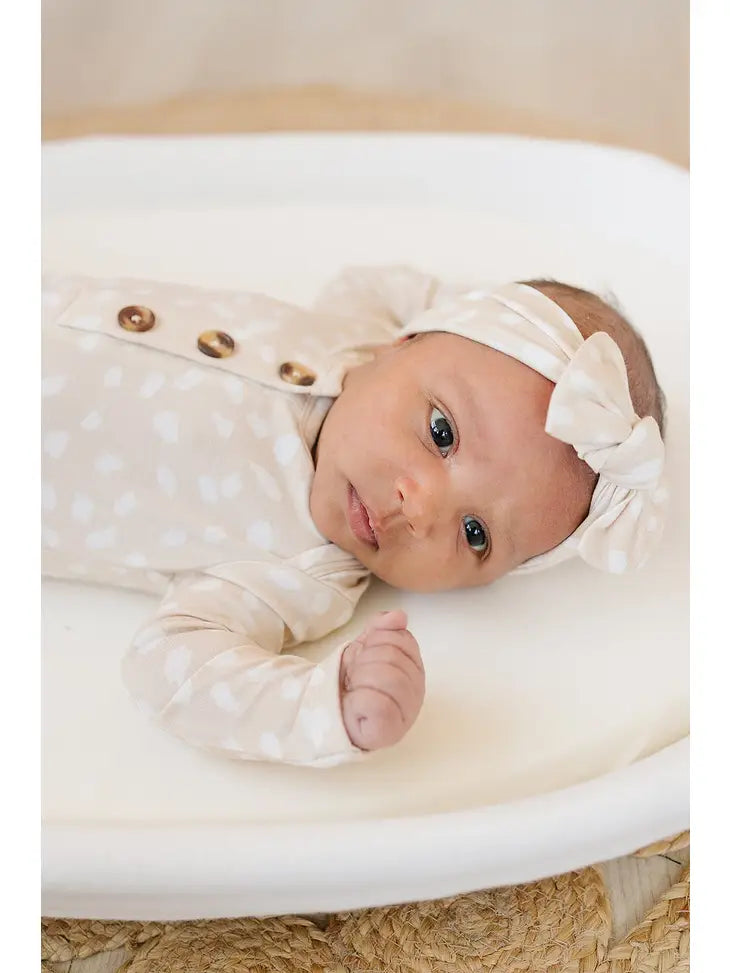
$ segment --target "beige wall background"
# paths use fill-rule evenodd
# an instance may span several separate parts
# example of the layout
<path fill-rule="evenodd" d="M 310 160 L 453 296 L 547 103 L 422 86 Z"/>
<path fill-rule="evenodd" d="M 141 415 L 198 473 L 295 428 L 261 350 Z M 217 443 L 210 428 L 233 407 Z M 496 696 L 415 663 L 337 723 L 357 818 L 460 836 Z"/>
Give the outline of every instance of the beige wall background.
<path fill-rule="evenodd" d="M 505 131 L 591 140 L 643 149 L 684 165 L 688 162 L 689 90 L 689 0 L 204 0 L 42 0 L 42 82 L 44 138 L 104 131 L 214 131 L 319 128 L 380 128 Z"/>

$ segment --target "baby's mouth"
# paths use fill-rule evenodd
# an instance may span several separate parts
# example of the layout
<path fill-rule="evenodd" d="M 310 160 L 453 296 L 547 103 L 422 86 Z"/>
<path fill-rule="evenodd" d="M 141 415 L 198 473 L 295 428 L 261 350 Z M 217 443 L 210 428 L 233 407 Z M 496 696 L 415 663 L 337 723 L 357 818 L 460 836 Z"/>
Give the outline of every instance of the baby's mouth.
<path fill-rule="evenodd" d="M 362 502 L 353 485 L 348 483 L 347 508 L 347 518 L 350 529 L 355 538 L 375 549 L 379 547 L 377 539 L 369 512 Z"/>

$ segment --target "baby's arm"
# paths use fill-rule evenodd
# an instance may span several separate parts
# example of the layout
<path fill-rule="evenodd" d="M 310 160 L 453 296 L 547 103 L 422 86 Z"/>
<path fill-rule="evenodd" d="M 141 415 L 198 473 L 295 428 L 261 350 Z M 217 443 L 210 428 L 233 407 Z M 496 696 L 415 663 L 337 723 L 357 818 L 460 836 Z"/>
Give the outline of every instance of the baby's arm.
<path fill-rule="evenodd" d="M 237 583 L 209 574 L 188 574 L 174 580 L 156 616 L 138 634 L 123 663 L 125 681 L 132 695 L 170 731 L 190 744 L 242 759 L 275 761 L 313 766 L 330 766 L 354 759 L 364 751 L 389 746 L 401 738 L 416 718 L 423 698 L 424 672 L 415 640 L 406 630 L 402 611 L 378 615 L 358 639 L 341 647 L 319 663 L 279 652 L 285 643 L 292 645 L 292 633 L 278 612 Z"/>
<path fill-rule="evenodd" d="M 432 306 L 443 287 L 437 278 L 406 266 L 367 267 L 353 266 L 344 268 L 336 277 L 325 286 L 315 301 L 314 308 L 329 313 L 356 316 L 374 317 L 381 321 L 386 320 L 399 327 L 406 325 L 413 317 Z"/>

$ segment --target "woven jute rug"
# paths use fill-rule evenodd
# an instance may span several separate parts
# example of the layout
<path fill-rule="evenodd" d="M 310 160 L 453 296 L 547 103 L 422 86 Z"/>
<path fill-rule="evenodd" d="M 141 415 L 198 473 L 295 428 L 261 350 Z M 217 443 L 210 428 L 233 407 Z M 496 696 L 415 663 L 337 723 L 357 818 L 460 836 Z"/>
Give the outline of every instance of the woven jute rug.
<path fill-rule="evenodd" d="M 332 915 L 322 922 L 297 916 L 258 919 L 246 918 L 164 923 L 120 922 L 62 919 L 42 919 L 42 970 L 55 971 L 58 964 L 125 947 L 130 955 L 120 969 L 126 973 L 689 973 L 689 868 L 621 943 L 609 949 L 611 920 L 608 896 L 599 870 L 588 868 L 538 882 L 418 903 Z M 663 853 L 687 844 L 686 834 L 640 851 L 643 855 Z"/>

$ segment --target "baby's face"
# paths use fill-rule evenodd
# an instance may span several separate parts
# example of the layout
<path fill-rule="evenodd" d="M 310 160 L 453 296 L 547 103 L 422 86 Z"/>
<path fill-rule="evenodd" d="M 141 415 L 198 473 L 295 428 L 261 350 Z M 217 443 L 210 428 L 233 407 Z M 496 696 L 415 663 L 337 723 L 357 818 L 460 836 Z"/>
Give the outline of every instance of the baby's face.
<path fill-rule="evenodd" d="M 577 527 L 587 512 L 594 481 L 592 472 L 577 457 L 572 447 L 545 434 L 544 425 L 553 383 L 513 358 L 465 338 L 447 333 L 422 334 L 383 349 L 374 360 L 352 370 L 326 418 L 317 443 L 310 508 L 316 527 L 327 539 L 355 556 L 380 579 L 402 589 L 423 592 L 487 584 L 528 559 L 557 545 Z"/>

